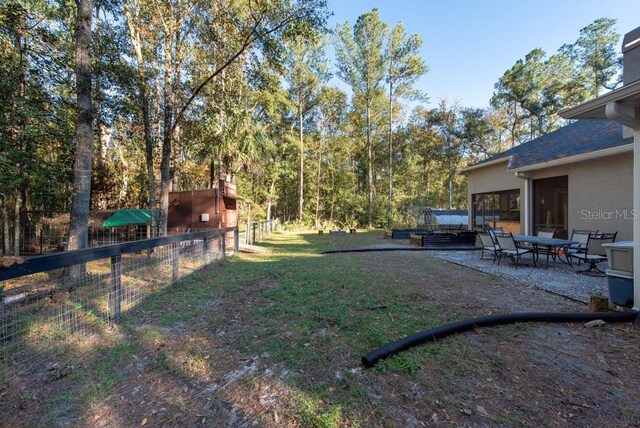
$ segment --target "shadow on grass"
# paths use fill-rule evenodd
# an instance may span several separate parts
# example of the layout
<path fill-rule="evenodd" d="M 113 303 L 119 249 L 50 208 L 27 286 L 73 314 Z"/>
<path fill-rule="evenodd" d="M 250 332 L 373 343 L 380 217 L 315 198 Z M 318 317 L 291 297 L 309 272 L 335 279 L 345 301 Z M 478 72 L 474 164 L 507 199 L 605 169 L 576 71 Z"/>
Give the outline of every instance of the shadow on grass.
<path fill-rule="evenodd" d="M 123 322 L 95 339 L 93 346 L 75 350 L 83 360 L 58 379 L 39 380 L 17 399 L 10 412 L 21 425 L 165 425 L 192 426 L 204 424 L 237 426 L 255 421 L 266 426 L 288 425 L 317 426 L 369 425 L 400 417 L 371 398 L 381 394 L 393 400 L 398 386 L 393 380 L 410 378 L 428 361 L 447 361 L 453 374 L 466 372 L 478 359 L 474 351 L 459 338 L 451 338 L 444 347 L 436 344 L 420 352 L 405 353 L 363 373 L 360 368 L 360 357 L 371 349 L 411 333 L 462 317 L 463 309 L 445 309 L 445 303 L 429 294 L 428 284 L 444 280 L 429 270 L 426 255 L 373 253 L 361 254 L 319 255 L 322 250 L 370 245 L 380 241 L 381 230 L 353 235 L 275 234 L 269 242 L 261 244 L 272 251 L 265 255 L 239 255 L 184 276 L 177 285 L 157 292 L 123 317 Z M 372 380 L 384 378 L 380 385 L 391 387 L 387 392 L 372 385 Z M 39 390 L 33 397 L 27 392 Z M 404 277 L 401 272 L 415 272 Z"/>

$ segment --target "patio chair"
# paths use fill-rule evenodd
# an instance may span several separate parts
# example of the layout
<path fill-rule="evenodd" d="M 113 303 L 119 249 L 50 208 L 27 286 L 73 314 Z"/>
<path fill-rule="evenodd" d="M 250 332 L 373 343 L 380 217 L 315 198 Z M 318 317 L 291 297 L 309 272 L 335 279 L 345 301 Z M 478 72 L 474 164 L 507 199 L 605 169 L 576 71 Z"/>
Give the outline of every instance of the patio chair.
<path fill-rule="evenodd" d="M 494 264 L 498 256 L 499 248 L 492 238 L 489 233 L 478 233 L 481 241 L 482 247 L 481 259 L 482 259 L 485 251 L 491 252 L 493 255 L 493 260 Z"/>
<path fill-rule="evenodd" d="M 557 229 L 553 228 L 539 228 L 537 234 L 538 237 L 550 238 L 554 238 L 557 232 Z"/>
<path fill-rule="evenodd" d="M 541 255 L 546 256 L 546 266 L 548 267 L 549 258 L 550 256 L 555 263 L 557 254 L 555 249 L 548 246 L 535 246 L 534 249 L 536 257 L 538 257 Z M 537 234 L 538 237 L 547 238 L 555 238 L 557 229 L 553 228 L 539 228 Z"/>
<path fill-rule="evenodd" d="M 573 244 L 567 247 L 567 255 L 579 253 L 583 253 L 587 245 L 588 239 L 590 235 L 597 235 L 599 231 L 573 229 L 570 240 L 577 242 L 577 244 Z"/>
<path fill-rule="evenodd" d="M 607 260 L 606 252 L 603 245 L 615 242 L 617 232 L 613 233 L 603 233 L 597 234 L 593 233 L 589 235 L 588 240 L 583 252 L 568 253 L 568 258 L 578 260 L 578 265 L 579 267 L 581 262 L 589 263 L 589 268 L 584 270 L 578 270 L 577 273 L 593 274 L 598 275 L 604 275 L 604 272 L 597 267 L 597 263 L 599 263 Z"/>
<path fill-rule="evenodd" d="M 500 249 L 498 255 L 498 265 L 503 256 L 508 256 L 513 262 L 516 268 L 517 268 L 519 260 L 523 254 L 530 253 L 533 255 L 531 248 L 524 248 L 517 246 L 512 234 L 508 233 L 509 234 L 496 234 L 496 238 L 498 242 Z M 535 257 L 533 257 L 533 261 L 534 267 L 536 264 Z"/>
<path fill-rule="evenodd" d="M 504 233 L 501 226 L 497 228 L 487 228 L 487 232 L 493 241 L 496 246 L 498 246 L 498 243 L 496 238 L 496 234 L 502 234 Z"/>

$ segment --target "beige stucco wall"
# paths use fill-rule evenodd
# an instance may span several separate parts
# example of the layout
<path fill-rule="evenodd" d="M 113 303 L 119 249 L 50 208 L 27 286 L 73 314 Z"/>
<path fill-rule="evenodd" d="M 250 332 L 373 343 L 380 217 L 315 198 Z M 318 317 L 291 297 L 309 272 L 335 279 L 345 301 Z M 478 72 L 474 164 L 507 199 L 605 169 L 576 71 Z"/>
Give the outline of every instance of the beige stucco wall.
<path fill-rule="evenodd" d="M 631 153 L 612 156 L 539 170 L 527 173 L 532 179 L 536 179 L 568 175 L 569 234 L 572 229 L 599 230 L 603 232 L 618 232 L 617 240 L 631 240 L 633 236 L 633 158 Z"/>
<path fill-rule="evenodd" d="M 572 229 L 581 229 L 598 230 L 606 232 L 618 232 L 618 240 L 631 240 L 633 236 L 633 162 L 632 152 L 613 156 L 525 172 L 526 176 L 535 179 L 568 175 L 569 234 Z M 507 161 L 466 172 L 468 179 L 468 200 L 470 228 L 472 219 L 472 206 L 471 195 L 477 193 L 515 189 L 520 189 L 520 195 L 524 195 L 525 180 L 516 177 L 514 171 L 507 171 Z M 524 204 L 520 205 L 524 210 Z"/>
<path fill-rule="evenodd" d="M 473 221 L 472 212 L 472 194 L 481 193 L 516 189 L 520 189 L 520 196 L 524 195 L 525 180 L 516 177 L 514 172 L 507 171 L 508 159 L 495 164 L 472 170 L 467 172 L 468 184 L 468 209 L 469 227 L 471 230 Z M 521 229 L 518 233 L 522 233 L 522 224 Z M 521 203 L 521 208 L 524 208 Z"/>

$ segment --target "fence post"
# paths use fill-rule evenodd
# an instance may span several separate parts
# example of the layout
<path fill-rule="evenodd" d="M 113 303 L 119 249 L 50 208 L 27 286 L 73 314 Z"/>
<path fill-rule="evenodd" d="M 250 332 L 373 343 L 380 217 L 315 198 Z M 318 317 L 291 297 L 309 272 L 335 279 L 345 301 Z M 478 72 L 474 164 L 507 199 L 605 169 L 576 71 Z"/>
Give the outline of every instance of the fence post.
<path fill-rule="evenodd" d="M 248 219 L 245 233 L 245 238 L 246 244 L 250 245 L 251 243 L 251 223 Z"/>
<path fill-rule="evenodd" d="M 203 240 L 203 244 L 204 260 L 205 264 L 207 264 L 211 263 L 211 262 L 210 242 L 209 237 L 204 237 Z"/>
<path fill-rule="evenodd" d="M 226 258 L 226 233 L 224 234 L 222 234 L 221 239 L 222 253 L 222 257 L 223 259 Z"/>
<path fill-rule="evenodd" d="M 121 318 L 121 267 L 122 255 L 111 256 L 111 280 L 110 295 L 111 317 L 112 321 L 116 322 L 120 322 Z"/>
<path fill-rule="evenodd" d="M 178 284 L 179 276 L 179 247 L 177 243 L 172 243 L 170 251 L 171 251 L 172 267 L 172 285 Z"/>
<path fill-rule="evenodd" d="M 253 222 L 255 223 L 252 223 L 252 244 L 255 244 L 256 240 L 256 229 L 257 223 Z"/>
<path fill-rule="evenodd" d="M 237 254 L 239 251 L 239 228 L 237 225 L 234 231 L 234 254 Z"/>

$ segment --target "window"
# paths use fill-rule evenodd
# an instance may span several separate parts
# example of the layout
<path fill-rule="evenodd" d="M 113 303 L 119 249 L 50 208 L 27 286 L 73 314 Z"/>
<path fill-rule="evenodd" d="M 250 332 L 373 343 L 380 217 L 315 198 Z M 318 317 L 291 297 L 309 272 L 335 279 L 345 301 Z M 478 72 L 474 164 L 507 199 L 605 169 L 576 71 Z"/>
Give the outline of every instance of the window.
<path fill-rule="evenodd" d="M 474 194 L 472 195 L 473 215 L 473 229 L 484 229 L 488 227 L 495 227 L 497 222 L 520 222 L 520 191 L 516 189 L 506 191 Z"/>

